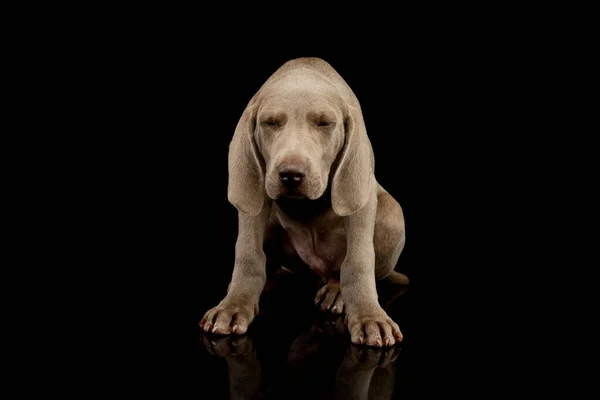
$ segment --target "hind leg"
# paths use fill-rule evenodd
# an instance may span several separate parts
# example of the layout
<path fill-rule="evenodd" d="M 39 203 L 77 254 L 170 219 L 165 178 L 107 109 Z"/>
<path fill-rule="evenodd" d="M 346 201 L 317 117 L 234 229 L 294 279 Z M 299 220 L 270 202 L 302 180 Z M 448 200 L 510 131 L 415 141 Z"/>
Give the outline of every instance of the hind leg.
<path fill-rule="evenodd" d="M 403 212 L 398 202 L 387 192 L 381 187 L 378 194 L 378 202 L 374 234 L 375 266 L 375 274 L 376 280 L 381 280 L 386 278 L 394 283 L 408 284 L 408 278 L 404 275 L 394 270 L 405 244 L 405 228 Z"/>
<path fill-rule="evenodd" d="M 394 270 L 405 243 L 404 219 L 401 207 L 391 195 L 381 188 L 378 194 L 378 206 L 376 214 L 376 219 L 374 237 L 375 263 L 375 280 L 383 280 L 387 283 L 405 285 L 409 283 L 408 278 L 403 274 Z M 334 313 L 342 314 L 345 310 L 345 306 L 340 287 L 339 276 L 331 276 L 318 292 L 315 298 L 315 304 L 324 311 L 329 310 Z"/>
<path fill-rule="evenodd" d="M 341 291 L 339 276 L 339 273 L 338 276 L 332 276 L 328 278 L 326 283 L 320 289 L 317 293 L 315 299 L 315 303 L 320 309 L 324 311 L 328 310 L 335 314 L 340 314 L 344 312 L 344 307 L 345 307 Z"/>

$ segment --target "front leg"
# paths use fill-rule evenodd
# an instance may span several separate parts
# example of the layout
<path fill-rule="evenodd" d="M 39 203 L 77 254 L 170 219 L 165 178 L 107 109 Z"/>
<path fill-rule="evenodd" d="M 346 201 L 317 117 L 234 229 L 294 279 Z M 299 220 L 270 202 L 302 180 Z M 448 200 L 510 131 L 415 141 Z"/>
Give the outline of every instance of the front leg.
<path fill-rule="evenodd" d="M 376 193 L 372 193 L 368 203 L 361 209 L 355 213 L 346 217 L 345 224 L 347 243 L 347 250 L 346 257 L 341 267 L 341 289 L 346 311 L 348 327 L 353 343 L 381 347 L 382 345 L 390 346 L 394 345 L 396 340 L 401 341 L 403 337 L 398 325 L 392 320 L 382 308 L 378 301 L 375 279 L 375 269 L 374 230 L 377 201 Z"/>
<path fill-rule="evenodd" d="M 200 322 L 200 326 L 205 331 L 220 334 L 228 334 L 232 333 L 241 334 L 246 333 L 248 327 L 258 313 L 258 302 L 266 281 L 266 257 L 263 250 L 263 244 L 266 226 L 270 211 L 270 203 L 267 203 L 255 218 L 238 211 L 238 221 L 239 225 L 235 251 L 235 263 L 231 282 L 226 296 L 217 306 L 208 311 Z"/>

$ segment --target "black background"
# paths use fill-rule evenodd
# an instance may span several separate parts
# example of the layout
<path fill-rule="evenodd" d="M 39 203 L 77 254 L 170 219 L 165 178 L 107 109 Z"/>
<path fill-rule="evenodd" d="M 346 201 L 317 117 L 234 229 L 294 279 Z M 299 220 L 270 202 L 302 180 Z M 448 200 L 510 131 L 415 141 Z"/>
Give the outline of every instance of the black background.
<path fill-rule="evenodd" d="M 535 108 L 555 102 L 552 67 L 560 56 L 534 23 L 528 36 L 508 20 L 493 21 L 496 10 L 473 19 L 468 11 L 460 18 L 404 15 L 395 22 L 380 22 L 388 31 L 373 32 L 358 21 L 340 18 L 344 29 L 321 30 L 320 20 L 310 26 L 316 40 L 295 25 L 287 26 L 304 42 L 272 41 L 284 22 L 271 20 L 263 36 L 252 28 L 234 33 L 232 22 L 202 31 L 196 28 L 211 19 L 208 13 L 191 22 L 176 18 L 145 18 L 139 9 L 134 15 L 113 13 L 117 19 L 87 17 L 62 25 L 51 19 L 51 31 L 33 34 L 32 45 L 21 48 L 33 61 L 18 60 L 31 84 L 20 94 L 41 108 L 25 119 L 41 122 L 40 135 L 27 135 L 27 153 L 33 143 L 44 156 L 34 175 L 44 183 L 37 188 L 31 209 L 37 224 L 25 225 L 45 246 L 30 252 L 41 255 L 40 272 L 24 268 L 27 280 L 42 276 L 43 296 L 35 301 L 33 343 L 54 351 L 53 357 L 42 357 L 49 367 L 42 370 L 60 373 L 59 384 L 71 385 L 77 393 L 160 394 L 175 398 L 210 398 L 210 388 L 227 386 L 226 377 L 200 352 L 198 320 L 223 297 L 231 276 L 236 229 L 236 210 L 226 201 L 228 144 L 245 105 L 266 78 L 288 59 L 311 55 L 327 60 L 352 87 L 360 101 L 375 155 L 377 180 L 403 205 L 408 241 L 398 266 L 421 292 L 417 309 L 413 301 L 413 328 L 422 344 L 405 369 L 405 393 L 419 394 L 440 388 L 446 394 L 483 393 L 477 385 L 497 376 L 501 381 L 484 389 L 485 393 L 503 388 L 512 376 L 496 362 L 498 350 L 511 337 L 520 339 L 521 328 L 505 310 L 514 290 L 512 283 L 525 275 L 522 256 L 515 252 L 517 234 L 525 235 L 527 246 L 535 237 L 531 216 L 539 207 L 526 197 L 546 170 L 537 159 L 552 127 L 538 129 L 541 121 L 551 125 L 557 118 Z M 68 375 L 55 365 L 69 349 L 77 356 Z M 508 352 L 512 366 L 520 363 L 520 355 Z M 550 57 L 539 57 L 541 48 L 551 48 Z M 537 253 L 525 260 L 534 265 Z"/>
<path fill-rule="evenodd" d="M 82 87 L 81 117 L 92 126 L 82 134 L 82 149 L 78 157 L 89 169 L 73 171 L 83 189 L 76 207 L 83 205 L 80 244 L 91 278 L 80 290 L 93 299 L 81 313 L 101 338 L 94 341 L 93 354 L 101 359 L 110 354 L 112 368 L 104 380 L 106 386 L 126 384 L 132 391 L 170 394 L 208 390 L 218 380 L 217 393 L 222 393 L 227 378 L 200 354 L 198 322 L 206 311 L 222 300 L 231 277 L 237 228 L 237 210 L 227 202 L 227 151 L 235 126 L 248 101 L 266 79 L 282 64 L 295 57 L 320 57 L 329 62 L 348 83 L 360 100 L 368 134 L 374 148 L 377 180 L 402 204 L 406 221 L 407 243 L 397 267 L 418 287 L 423 276 L 433 275 L 445 250 L 431 246 L 435 236 L 443 234 L 441 217 L 458 189 L 457 179 L 448 180 L 462 160 L 446 156 L 461 140 L 454 122 L 461 119 L 463 106 L 456 94 L 457 78 L 448 76 L 451 67 L 439 68 L 439 55 L 427 56 L 425 49 L 400 44 L 383 52 L 366 47 L 347 52 L 335 52 L 307 46 L 297 49 L 258 50 L 233 47 L 227 50 L 189 50 L 188 43 L 160 42 L 142 45 L 129 38 L 108 51 L 109 57 L 91 57 L 82 63 L 89 68 Z M 405 399 L 417 388 L 416 346 L 404 377 Z M 412 301 L 412 332 L 417 326 L 416 296 Z"/>

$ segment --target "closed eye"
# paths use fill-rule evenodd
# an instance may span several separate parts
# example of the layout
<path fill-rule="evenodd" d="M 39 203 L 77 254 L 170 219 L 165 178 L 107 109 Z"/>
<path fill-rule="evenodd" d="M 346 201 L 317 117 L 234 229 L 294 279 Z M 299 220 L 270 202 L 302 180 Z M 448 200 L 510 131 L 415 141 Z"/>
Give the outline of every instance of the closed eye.
<path fill-rule="evenodd" d="M 280 110 L 267 110 L 259 116 L 259 120 L 262 126 L 269 127 L 280 127 L 286 124 L 287 120 L 287 116 L 286 113 Z"/>
<path fill-rule="evenodd" d="M 322 127 L 331 125 L 331 123 L 329 122 L 324 121 L 320 121 L 317 125 L 317 126 Z"/>
<path fill-rule="evenodd" d="M 261 120 L 261 125 L 268 127 L 280 127 L 284 125 L 285 125 L 287 119 L 285 115 L 275 115 L 271 116 L 264 116 Z"/>
<path fill-rule="evenodd" d="M 285 119 L 279 118 L 269 118 L 261 121 L 261 125 L 268 128 L 274 128 L 283 126 L 285 123 Z"/>

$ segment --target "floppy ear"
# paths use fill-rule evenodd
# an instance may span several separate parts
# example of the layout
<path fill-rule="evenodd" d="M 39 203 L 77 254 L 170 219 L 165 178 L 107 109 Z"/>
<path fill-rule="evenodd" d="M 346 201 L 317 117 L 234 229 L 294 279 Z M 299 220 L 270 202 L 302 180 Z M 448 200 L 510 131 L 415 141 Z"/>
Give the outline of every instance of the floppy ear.
<path fill-rule="evenodd" d="M 264 196 L 264 162 L 258 152 L 254 138 L 254 132 L 256 125 L 256 107 L 252 106 L 247 106 L 238 123 L 233 137 L 230 143 L 228 158 L 229 179 L 228 184 L 228 200 L 240 211 L 253 216 L 258 215 L 262 208 Z"/>
<path fill-rule="evenodd" d="M 332 182 L 332 206 L 335 213 L 341 216 L 346 216 L 354 213 L 363 207 L 367 202 L 371 193 L 374 175 L 374 161 L 372 147 L 366 133 L 366 129 L 361 111 L 359 108 L 348 105 L 348 111 L 344 121 L 345 141 Z"/>

